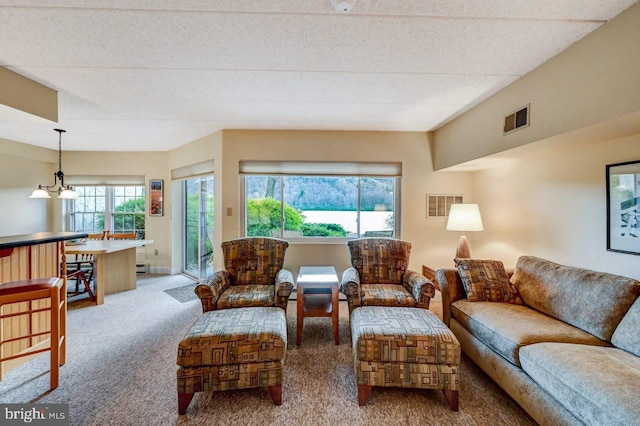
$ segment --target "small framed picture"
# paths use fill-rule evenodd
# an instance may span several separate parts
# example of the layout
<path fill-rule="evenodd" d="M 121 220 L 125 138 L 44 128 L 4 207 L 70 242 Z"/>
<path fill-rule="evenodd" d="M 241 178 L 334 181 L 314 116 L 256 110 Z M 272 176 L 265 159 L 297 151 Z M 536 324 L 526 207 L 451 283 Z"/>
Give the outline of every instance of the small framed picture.
<path fill-rule="evenodd" d="M 149 216 L 163 216 L 163 180 L 149 180 L 149 191 L 150 195 L 149 200 Z"/>
<path fill-rule="evenodd" d="M 636 255 L 640 255 L 640 161 L 622 163 L 606 165 L 607 205 L 607 250 L 617 252 Z"/>

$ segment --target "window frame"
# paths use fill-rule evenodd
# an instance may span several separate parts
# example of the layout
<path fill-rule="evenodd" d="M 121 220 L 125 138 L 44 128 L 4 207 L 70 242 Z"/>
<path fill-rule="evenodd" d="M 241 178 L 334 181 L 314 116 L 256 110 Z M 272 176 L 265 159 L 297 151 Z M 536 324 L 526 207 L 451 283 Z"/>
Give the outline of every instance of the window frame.
<path fill-rule="evenodd" d="M 210 178 L 212 179 L 214 190 L 211 194 L 214 198 L 214 207 L 211 212 L 212 216 L 211 225 L 211 240 L 212 246 L 215 246 L 214 241 L 215 234 L 214 230 L 215 222 L 215 175 L 212 173 L 208 174 L 188 177 L 180 180 L 180 184 L 181 212 L 182 216 L 181 223 L 181 253 L 181 272 L 193 278 L 198 280 L 206 278 L 206 274 L 213 273 L 215 269 L 213 265 L 211 270 L 206 269 L 202 275 L 201 262 L 202 255 L 201 250 L 202 245 L 201 234 L 203 222 L 202 218 L 210 212 L 207 209 L 206 200 L 202 200 L 202 189 L 203 179 Z M 198 179 L 200 188 L 199 192 L 198 209 L 198 252 L 197 256 L 198 260 L 198 274 L 195 274 L 190 270 L 186 268 L 188 259 L 187 245 L 188 195 L 187 185 L 189 180 Z M 211 256 L 211 264 L 214 265 L 214 259 L 215 249 L 212 249 Z M 208 223 L 205 218 L 204 223 Z"/>
<path fill-rule="evenodd" d="M 141 229 L 136 228 L 134 218 L 134 229 L 129 232 L 137 231 L 139 235 L 146 237 L 147 214 L 146 210 L 147 198 L 147 192 L 144 184 L 105 185 L 95 184 L 90 184 L 84 185 L 75 183 L 74 188 L 82 187 L 105 188 L 105 211 L 96 212 L 75 211 L 76 199 L 71 199 L 67 201 L 67 228 L 73 232 L 85 232 L 83 231 L 76 231 L 75 226 L 76 218 L 74 217 L 78 214 L 86 215 L 87 214 L 93 214 L 94 218 L 94 227 L 96 214 L 104 214 L 104 230 L 93 229 L 93 233 L 98 233 L 107 230 L 112 233 L 122 232 L 124 230 L 114 230 L 114 225 L 115 217 L 121 215 L 142 215 L 144 221 L 145 227 Z M 115 212 L 116 188 L 125 188 L 130 187 L 141 188 L 145 199 L 142 205 L 143 211 L 121 212 Z"/>
<path fill-rule="evenodd" d="M 360 232 L 361 194 L 361 179 L 368 178 L 393 179 L 394 189 L 393 201 L 394 205 L 393 214 L 394 219 L 393 234 L 390 238 L 401 239 L 401 190 L 402 176 L 387 176 L 357 175 L 338 175 L 328 174 L 324 175 L 318 174 L 308 175 L 292 174 L 270 174 L 256 173 L 246 174 L 240 173 L 240 201 L 241 205 L 240 212 L 241 235 L 247 237 L 247 204 L 246 189 L 247 187 L 246 178 L 254 176 L 277 176 L 282 177 L 280 184 L 280 195 L 281 213 L 285 203 L 284 188 L 285 185 L 284 178 L 299 176 L 324 178 L 325 177 L 352 177 L 358 179 L 357 190 L 357 208 L 356 219 L 358 236 L 348 237 L 309 237 L 283 236 L 284 226 L 284 216 L 281 220 L 281 232 L 279 237 L 273 237 L 283 239 L 298 244 L 345 244 L 347 241 L 365 237 Z"/>

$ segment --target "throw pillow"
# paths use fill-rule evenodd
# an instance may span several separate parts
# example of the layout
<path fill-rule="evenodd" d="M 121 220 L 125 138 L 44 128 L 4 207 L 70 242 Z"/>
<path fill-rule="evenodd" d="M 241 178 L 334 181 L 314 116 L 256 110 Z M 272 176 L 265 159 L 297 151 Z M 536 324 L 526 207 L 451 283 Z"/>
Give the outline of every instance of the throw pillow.
<path fill-rule="evenodd" d="M 507 273 L 502 262 L 494 260 L 462 259 L 456 258 L 455 263 L 469 301 L 481 301 L 504 302 L 515 304 L 523 304 L 515 287 L 511 284 Z"/>

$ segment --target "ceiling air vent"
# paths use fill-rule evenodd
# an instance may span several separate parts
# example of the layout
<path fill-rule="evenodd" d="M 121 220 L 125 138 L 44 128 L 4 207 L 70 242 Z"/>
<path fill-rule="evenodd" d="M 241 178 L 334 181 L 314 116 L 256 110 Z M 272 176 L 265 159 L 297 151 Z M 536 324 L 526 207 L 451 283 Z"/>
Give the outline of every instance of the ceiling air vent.
<path fill-rule="evenodd" d="M 529 126 L 529 114 L 530 104 L 529 104 L 506 116 L 504 120 L 504 126 L 503 130 L 505 135 L 519 129 Z"/>

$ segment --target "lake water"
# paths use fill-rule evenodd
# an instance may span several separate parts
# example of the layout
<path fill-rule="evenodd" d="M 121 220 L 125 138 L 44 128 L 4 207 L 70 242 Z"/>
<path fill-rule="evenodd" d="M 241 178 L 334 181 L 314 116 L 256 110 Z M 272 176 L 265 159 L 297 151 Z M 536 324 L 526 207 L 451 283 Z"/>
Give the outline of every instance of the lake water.
<path fill-rule="evenodd" d="M 333 223 L 342 225 L 344 229 L 351 233 L 357 233 L 357 211 L 302 211 L 305 218 L 305 222 L 310 223 Z M 371 212 L 360 212 L 361 228 L 361 234 L 367 231 L 377 231 L 389 229 L 385 224 L 385 220 L 394 213 L 387 211 L 375 211 Z"/>

